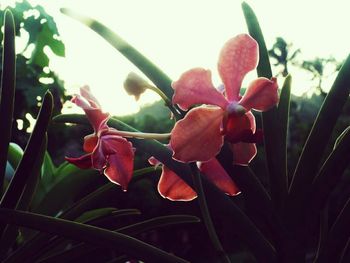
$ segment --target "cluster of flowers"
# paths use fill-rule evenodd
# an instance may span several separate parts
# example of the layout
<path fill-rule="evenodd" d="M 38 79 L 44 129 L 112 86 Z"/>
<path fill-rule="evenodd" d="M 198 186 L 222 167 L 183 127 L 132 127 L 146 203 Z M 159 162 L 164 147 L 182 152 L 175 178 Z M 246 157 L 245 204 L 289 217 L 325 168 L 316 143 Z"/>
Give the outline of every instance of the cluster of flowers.
<path fill-rule="evenodd" d="M 278 104 L 278 87 L 275 79 L 257 78 L 247 88 L 244 96 L 240 96 L 240 90 L 243 79 L 247 73 L 256 68 L 259 57 L 257 42 L 247 34 L 241 34 L 227 41 L 219 54 L 218 69 L 223 85 L 217 90 L 211 82 L 211 71 L 201 68 L 195 68 L 183 73 L 179 79 L 172 83 L 174 94 L 172 102 L 188 112 L 184 118 L 176 123 L 171 133 L 169 148 L 173 150 L 173 159 L 182 162 L 196 162 L 200 171 L 219 188 L 228 195 L 237 195 L 240 191 L 215 157 L 219 152 L 225 140 L 230 144 L 233 154 L 233 162 L 237 165 L 248 165 L 257 153 L 256 145 L 261 139 L 261 132 L 256 129 L 255 119 L 250 110 L 265 111 Z M 94 168 L 104 173 L 109 180 L 121 186 L 125 191 L 132 176 L 133 168 L 134 150 L 130 142 L 126 140 L 118 130 L 108 127 L 107 122 L 110 116 L 102 111 L 100 105 L 87 86 L 81 89 L 81 95 L 76 95 L 72 100 L 75 104 L 83 109 L 94 129 L 94 133 L 84 138 L 84 150 L 88 153 L 78 158 L 65 158 L 70 162 L 81 168 Z M 196 192 L 171 170 L 163 165 L 161 177 L 158 186 L 158 191 L 162 196 L 171 200 L 178 200 L 187 201 L 196 198 Z M 153 165 L 160 165 L 159 161 L 152 157 L 148 161 Z M 201 105 L 189 110 L 191 106 Z"/>

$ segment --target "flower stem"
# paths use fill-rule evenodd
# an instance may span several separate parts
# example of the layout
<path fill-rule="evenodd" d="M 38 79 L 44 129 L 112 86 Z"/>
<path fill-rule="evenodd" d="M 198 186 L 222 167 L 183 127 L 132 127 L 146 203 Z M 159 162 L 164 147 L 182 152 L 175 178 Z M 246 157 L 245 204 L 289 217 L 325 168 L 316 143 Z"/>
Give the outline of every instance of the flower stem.
<path fill-rule="evenodd" d="M 135 132 L 121 131 L 117 130 L 119 131 L 109 131 L 109 134 L 114 134 L 120 136 L 132 138 L 145 139 L 151 139 L 162 140 L 169 139 L 171 135 L 171 133 L 151 133 Z"/>
<path fill-rule="evenodd" d="M 231 263 L 231 262 L 229 258 L 226 254 L 221 244 L 216 232 L 212 221 L 210 215 L 209 211 L 205 197 L 201 178 L 197 167 L 195 163 L 191 163 L 190 165 L 191 167 L 193 178 L 195 190 L 196 190 L 198 197 L 199 204 L 204 223 L 207 229 L 208 234 L 211 241 L 217 254 L 220 258 L 221 262 L 226 263 Z"/>
<path fill-rule="evenodd" d="M 155 92 L 164 100 L 165 104 L 170 110 L 174 115 L 175 119 L 177 119 L 177 121 L 180 117 L 181 119 L 181 115 L 178 111 L 173 105 L 171 101 L 158 87 L 151 85 L 147 85 L 147 87 L 146 88 L 151 90 Z"/>

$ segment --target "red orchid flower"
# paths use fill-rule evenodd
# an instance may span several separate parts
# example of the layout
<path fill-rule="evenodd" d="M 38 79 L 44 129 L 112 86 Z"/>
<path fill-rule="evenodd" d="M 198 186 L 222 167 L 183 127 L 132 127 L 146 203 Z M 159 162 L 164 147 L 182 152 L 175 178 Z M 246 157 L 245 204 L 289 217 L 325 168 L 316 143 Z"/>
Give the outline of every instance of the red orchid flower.
<path fill-rule="evenodd" d="M 160 179 L 158 183 L 158 191 L 163 198 L 166 198 L 172 201 L 191 201 L 197 197 L 197 193 L 183 180 L 174 172 L 170 169 L 164 165 L 152 156 L 149 160 L 149 164 L 157 166 L 162 164 L 162 173 Z M 215 184 L 217 187 L 225 193 L 231 196 L 238 195 L 240 192 L 238 188 L 224 169 L 217 160 L 218 159 L 214 158 L 207 162 L 198 162 L 197 165 L 202 174 Z"/>
<path fill-rule="evenodd" d="M 66 160 L 82 169 L 86 169 L 93 168 L 103 172 L 106 177 L 112 182 L 121 186 L 125 192 L 132 176 L 133 170 L 134 151 L 131 143 L 121 136 L 119 135 L 116 129 L 108 127 L 107 122 L 111 115 L 102 112 L 101 107 L 96 98 L 92 95 L 88 86 L 84 86 L 80 90 L 81 95 L 77 95 L 73 97 L 72 102 L 83 109 L 94 130 L 94 134 L 87 135 L 84 139 L 83 149 L 87 154 L 77 158 L 72 158 L 66 157 Z"/>
<path fill-rule="evenodd" d="M 260 77 L 253 81 L 248 87 L 243 97 L 240 96 L 240 90 L 243 79 L 248 72 L 256 68 L 258 61 L 258 44 L 253 38 L 246 34 L 240 34 L 226 42 L 219 55 L 218 70 L 224 86 L 224 93 L 214 88 L 211 79 L 211 72 L 202 68 L 194 68 L 182 74 L 179 80 L 171 83 L 174 90 L 173 103 L 185 110 L 196 104 L 207 104 L 191 109 L 183 119 L 177 122 L 172 131 L 170 145 L 174 152 L 173 158 L 182 162 L 203 161 L 208 161 L 218 154 L 224 142 L 224 136 L 232 145 L 235 164 L 246 165 L 253 159 L 256 154 L 255 142 L 259 140 L 261 134 L 256 132 L 255 119 L 250 110 L 266 111 L 278 103 L 278 86 L 275 78 L 269 79 Z"/>

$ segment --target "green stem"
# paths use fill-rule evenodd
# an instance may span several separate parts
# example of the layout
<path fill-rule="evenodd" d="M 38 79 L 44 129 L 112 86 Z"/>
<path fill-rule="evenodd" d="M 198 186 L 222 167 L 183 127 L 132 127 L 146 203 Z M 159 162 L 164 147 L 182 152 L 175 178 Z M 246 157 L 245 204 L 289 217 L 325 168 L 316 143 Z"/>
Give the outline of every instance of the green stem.
<path fill-rule="evenodd" d="M 113 131 L 112 131 L 108 134 L 114 134 L 125 137 L 143 139 L 151 139 L 162 140 L 169 139 L 171 135 L 171 133 L 166 133 L 162 134 L 158 133 L 149 133 L 137 132 L 119 131 L 119 130 L 115 132 Z"/>
<path fill-rule="evenodd" d="M 211 241 L 215 249 L 217 254 L 220 258 L 222 262 L 227 263 L 231 263 L 230 259 L 229 259 L 224 250 L 215 230 L 213 223 L 211 219 L 204 192 L 201 178 L 197 167 L 195 163 L 191 163 L 190 165 L 191 167 L 193 178 L 195 190 L 196 190 L 198 197 L 199 204 L 204 223 L 206 227 Z"/>
<path fill-rule="evenodd" d="M 178 120 L 181 116 L 177 110 L 173 105 L 171 100 L 169 100 L 169 99 L 164 92 L 161 91 L 158 87 L 150 85 L 148 85 L 147 88 L 155 92 L 164 100 L 165 104 L 171 111 L 175 116 Z"/>

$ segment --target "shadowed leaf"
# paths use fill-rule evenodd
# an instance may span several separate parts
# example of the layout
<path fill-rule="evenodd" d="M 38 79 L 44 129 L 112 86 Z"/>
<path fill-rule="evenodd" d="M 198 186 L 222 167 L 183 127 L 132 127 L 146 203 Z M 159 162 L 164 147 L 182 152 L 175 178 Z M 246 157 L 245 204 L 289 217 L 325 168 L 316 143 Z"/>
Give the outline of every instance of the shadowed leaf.
<path fill-rule="evenodd" d="M 283 209 L 288 191 L 286 181 L 285 149 L 286 141 L 281 130 L 282 128 L 280 122 L 275 120 L 279 120 L 279 113 L 277 107 L 274 107 L 266 112 L 262 112 L 262 118 L 264 134 L 264 143 L 268 170 L 272 188 L 271 194 L 272 200 L 277 210 L 279 211 Z M 259 44 L 259 62 L 257 68 L 258 77 L 265 77 L 269 79 L 272 77 L 272 73 L 268 53 L 263 35 L 257 18 L 253 10 L 247 3 L 243 2 L 242 7 L 249 33 Z"/>
<path fill-rule="evenodd" d="M 127 254 L 136 258 L 152 262 L 172 262 L 176 263 L 183 262 L 188 262 L 184 260 L 138 240 L 122 234 L 91 226 L 56 218 L 26 212 L 9 210 L 10 209 L 0 209 L 0 220 L 5 223 L 9 223 L 31 228 L 53 234 L 58 235 L 77 240 L 100 246 L 103 246 L 114 249 L 116 247 Z"/>
<path fill-rule="evenodd" d="M 1 125 L 0 148 L 0 196 L 3 191 L 3 185 L 6 167 L 7 159 L 7 155 L 9 143 L 11 138 L 12 122 L 14 106 L 15 82 L 16 69 L 15 40 L 15 28 L 13 16 L 10 10 L 6 10 L 4 17 L 4 30 L 3 39 L 4 47 L 3 45 L 2 64 L 1 86 L 0 93 L 0 121 Z"/>

